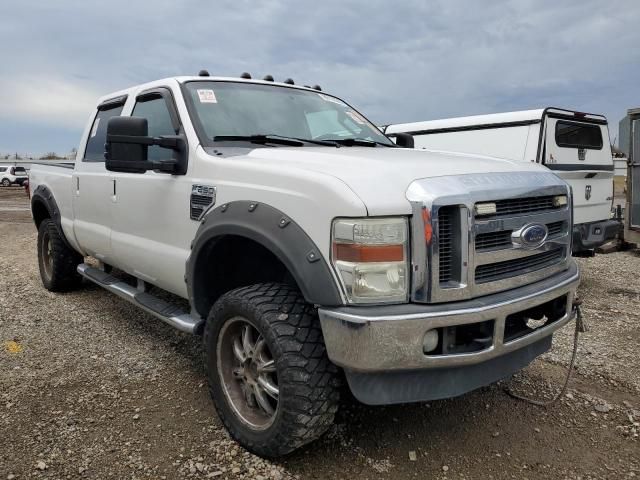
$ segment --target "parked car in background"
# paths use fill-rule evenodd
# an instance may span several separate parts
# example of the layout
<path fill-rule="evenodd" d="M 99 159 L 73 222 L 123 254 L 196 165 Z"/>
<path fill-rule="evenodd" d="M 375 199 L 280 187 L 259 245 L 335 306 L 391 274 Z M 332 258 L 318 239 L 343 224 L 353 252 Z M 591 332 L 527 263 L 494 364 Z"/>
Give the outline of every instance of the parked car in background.
<path fill-rule="evenodd" d="M 27 172 L 24 167 L 18 166 L 0 166 L 0 186 L 7 187 L 13 185 L 17 185 L 22 186 L 28 179 Z"/>
<path fill-rule="evenodd" d="M 607 120 L 604 116 L 549 107 L 542 109 L 511 112 L 390 125 L 383 130 L 389 137 L 399 133 L 408 133 L 414 136 L 416 148 L 460 152 L 506 158 L 522 162 L 543 164 L 570 184 L 573 190 L 573 253 L 579 255 L 591 255 L 594 249 L 615 238 L 620 226 L 618 222 L 611 219 L 613 200 L 613 164 Z"/>
<path fill-rule="evenodd" d="M 249 78 L 214 78 L 203 72 L 202 76 L 170 78 L 116 92 L 100 100 L 80 142 L 75 164 L 33 165 L 30 176 L 32 215 L 38 231 L 38 259 L 43 285 L 52 292 L 76 288 L 83 277 L 184 332 L 203 335 L 204 362 L 210 392 L 222 423 L 236 440 L 251 451 L 269 457 L 286 454 L 320 436 L 334 421 L 343 377 L 358 400 L 375 405 L 435 400 L 456 396 L 512 375 L 551 347 L 553 333 L 571 321 L 579 273 L 571 254 L 571 190 L 563 180 L 539 165 L 492 158 L 401 148 L 346 102 L 317 88 Z"/>

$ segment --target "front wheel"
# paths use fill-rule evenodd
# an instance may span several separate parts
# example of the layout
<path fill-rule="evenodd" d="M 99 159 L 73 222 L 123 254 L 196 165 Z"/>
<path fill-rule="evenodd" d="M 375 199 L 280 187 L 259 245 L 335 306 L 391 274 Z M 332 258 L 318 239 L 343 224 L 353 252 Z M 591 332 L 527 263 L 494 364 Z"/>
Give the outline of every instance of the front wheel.
<path fill-rule="evenodd" d="M 331 425 L 338 407 L 339 392 L 338 368 L 328 360 L 316 310 L 304 300 L 296 289 L 282 284 L 270 283 L 236 289 L 222 296 L 213 307 L 207 320 L 204 335 L 205 366 L 211 395 L 220 418 L 234 439 L 247 449 L 261 456 L 272 457 L 284 455 L 320 437 Z"/>

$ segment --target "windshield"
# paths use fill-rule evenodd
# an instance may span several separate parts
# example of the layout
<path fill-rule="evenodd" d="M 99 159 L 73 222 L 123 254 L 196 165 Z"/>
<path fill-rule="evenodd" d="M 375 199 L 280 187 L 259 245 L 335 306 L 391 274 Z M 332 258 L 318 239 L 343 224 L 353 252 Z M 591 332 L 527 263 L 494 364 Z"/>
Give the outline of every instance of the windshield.
<path fill-rule="evenodd" d="M 195 122 L 203 143 L 210 144 L 224 137 L 244 137 L 260 135 L 288 137 L 303 140 L 347 140 L 351 139 L 366 140 L 391 146 L 396 146 L 372 124 L 356 111 L 341 100 L 318 91 L 314 91 L 271 85 L 237 82 L 222 82 L 205 81 L 201 82 L 187 82 L 186 87 L 190 102 L 195 112 Z"/>
<path fill-rule="evenodd" d="M 14 170 L 14 175 L 26 175 L 27 173 L 24 167 L 16 167 Z"/>

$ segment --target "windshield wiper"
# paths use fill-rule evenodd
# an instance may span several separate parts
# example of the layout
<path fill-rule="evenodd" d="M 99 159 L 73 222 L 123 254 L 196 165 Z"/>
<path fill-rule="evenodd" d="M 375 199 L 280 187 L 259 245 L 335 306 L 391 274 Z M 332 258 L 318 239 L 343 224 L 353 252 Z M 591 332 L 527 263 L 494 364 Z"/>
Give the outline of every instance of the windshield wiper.
<path fill-rule="evenodd" d="M 262 144 L 270 143 L 291 146 L 302 146 L 306 143 L 329 146 L 338 146 L 337 142 L 330 140 L 315 140 L 269 134 L 258 134 L 254 135 L 228 135 L 216 136 L 212 139 L 217 142 L 247 141 L 251 143 Z"/>
<path fill-rule="evenodd" d="M 360 146 L 375 147 L 379 145 L 387 147 L 396 147 L 396 144 L 388 144 L 378 141 L 361 138 L 331 138 L 326 141 L 334 142 L 346 146 Z"/>

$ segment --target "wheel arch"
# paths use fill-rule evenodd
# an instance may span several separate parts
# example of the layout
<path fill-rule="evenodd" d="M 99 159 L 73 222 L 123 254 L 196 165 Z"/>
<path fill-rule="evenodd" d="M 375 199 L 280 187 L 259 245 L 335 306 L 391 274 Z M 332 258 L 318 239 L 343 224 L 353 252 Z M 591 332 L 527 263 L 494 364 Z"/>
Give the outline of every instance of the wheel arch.
<path fill-rule="evenodd" d="M 33 192 L 31 196 L 31 209 L 32 217 L 36 227 L 39 228 L 42 221 L 48 218 L 54 222 L 63 241 L 66 245 L 73 250 L 75 250 L 69 243 L 64 234 L 61 223 L 61 217 L 60 210 L 51 191 L 47 186 L 39 185 Z"/>
<path fill-rule="evenodd" d="M 266 204 L 248 201 L 239 201 L 221 205 L 207 215 L 196 233 L 186 267 L 186 279 L 189 297 L 192 307 L 202 318 L 206 318 L 212 305 L 220 295 L 231 289 L 263 281 L 283 280 L 276 277 L 284 272 L 277 270 L 282 267 L 293 279 L 308 303 L 323 305 L 339 305 L 343 303 L 339 289 L 328 264 L 315 244 L 302 228 L 280 211 Z M 237 285 L 241 280 L 230 278 L 223 272 L 212 270 L 217 254 L 233 270 L 234 265 L 244 259 L 248 283 Z M 259 259 L 254 269 L 250 269 L 251 259 Z"/>

